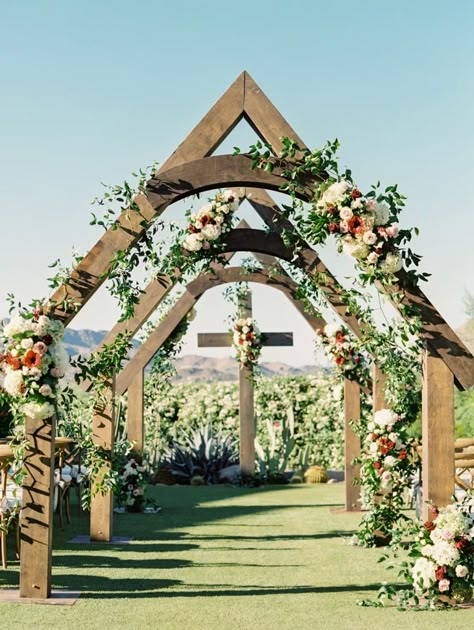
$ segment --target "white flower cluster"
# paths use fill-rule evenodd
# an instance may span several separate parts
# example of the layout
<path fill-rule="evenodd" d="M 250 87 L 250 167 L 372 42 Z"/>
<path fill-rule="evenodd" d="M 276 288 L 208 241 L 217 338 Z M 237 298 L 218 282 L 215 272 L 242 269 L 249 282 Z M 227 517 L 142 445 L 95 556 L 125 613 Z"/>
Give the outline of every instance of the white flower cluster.
<path fill-rule="evenodd" d="M 212 201 L 199 209 L 199 211 L 191 215 L 188 230 L 188 234 L 183 242 L 183 247 L 190 252 L 200 251 L 202 249 L 209 249 L 212 242 L 218 239 L 231 228 L 231 220 L 233 213 L 237 210 L 239 202 L 237 194 L 233 190 L 226 189 L 222 193 L 218 193 Z"/>
<path fill-rule="evenodd" d="M 44 314 L 42 308 L 35 308 L 32 313 L 17 312 L 3 328 L 2 334 L 5 353 L 0 356 L 0 373 L 2 377 L 0 384 L 7 393 L 13 397 L 22 397 L 25 401 L 22 410 L 27 417 L 42 420 L 54 415 L 54 400 L 57 381 L 65 375 L 69 364 L 69 357 L 62 342 L 64 331 L 62 323 Z"/>
<path fill-rule="evenodd" d="M 340 236 L 340 250 L 366 265 L 377 266 L 386 274 L 393 274 L 400 270 L 402 266 L 401 257 L 393 241 L 398 235 L 398 226 L 390 222 L 390 208 L 384 203 L 380 203 L 371 198 L 364 197 L 357 188 L 347 181 L 342 179 L 329 186 L 322 194 L 316 205 L 317 210 L 328 219 L 328 226 L 329 232 Z"/>
<path fill-rule="evenodd" d="M 332 359 L 340 370 L 345 373 L 349 373 L 359 367 L 363 368 L 362 361 L 363 357 L 354 347 L 348 330 L 341 326 L 333 323 L 328 323 L 324 328 L 316 331 L 318 336 L 317 338 L 323 347 L 327 356 Z"/>
<path fill-rule="evenodd" d="M 411 573 L 415 589 L 426 595 L 453 594 L 461 581 L 468 590 L 474 583 L 474 559 L 472 551 L 472 543 L 474 539 L 474 515 L 462 511 L 461 506 L 453 504 L 434 512 L 436 518 L 425 523 L 419 539 L 421 557 L 417 559 L 412 569 Z"/>
<path fill-rule="evenodd" d="M 236 357 L 242 367 L 256 365 L 262 346 L 260 333 L 256 324 L 251 318 L 239 318 L 235 324 L 233 334 L 232 343 L 236 353 Z"/>

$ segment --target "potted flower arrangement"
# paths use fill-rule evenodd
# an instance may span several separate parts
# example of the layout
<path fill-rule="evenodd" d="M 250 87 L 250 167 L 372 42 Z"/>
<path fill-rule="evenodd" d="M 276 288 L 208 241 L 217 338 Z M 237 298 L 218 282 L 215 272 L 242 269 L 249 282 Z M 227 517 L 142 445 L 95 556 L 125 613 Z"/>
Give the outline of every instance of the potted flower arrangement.
<path fill-rule="evenodd" d="M 121 506 L 124 506 L 128 512 L 143 512 L 145 503 L 145 492 L 147 484 L 148 463 L 138 454 L 134 454 L 129 456 L 125 464 L 120 471 L 116 492 L 117 503 Z"/>

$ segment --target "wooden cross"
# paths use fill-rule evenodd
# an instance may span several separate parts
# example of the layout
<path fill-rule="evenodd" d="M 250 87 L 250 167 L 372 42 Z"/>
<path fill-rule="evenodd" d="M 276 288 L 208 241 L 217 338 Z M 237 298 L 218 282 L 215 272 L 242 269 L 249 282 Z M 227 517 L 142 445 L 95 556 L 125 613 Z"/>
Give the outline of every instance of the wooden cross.
<path fill-rule="evenodd" d="M 248 474 L 255 474 L 255 428 L 254 405 L 253 371 L 251 367 L 244 366 L 239 369 L 239 414 L 240 436 L 240 465 L 241 473 Z M 198 333 L 198 347 L 228 347 L 232 345 L 232 336 L 228 333 Z M 262 346 L 293 346 L 293 340 L 292 332 L 280 333 L 262 333 Z M 239 301 L 239 317 L 246 318 L 252 318 L 252 306 L 251 293 L 249 292 Z"/>

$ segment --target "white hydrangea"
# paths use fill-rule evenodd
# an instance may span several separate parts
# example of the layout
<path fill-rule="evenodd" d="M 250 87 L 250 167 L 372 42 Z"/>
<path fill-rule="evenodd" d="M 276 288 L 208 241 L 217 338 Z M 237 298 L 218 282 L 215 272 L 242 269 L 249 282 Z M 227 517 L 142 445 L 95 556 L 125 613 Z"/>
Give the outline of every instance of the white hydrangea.
<path fill-rule="evenodd" d="M 24 382 L 22 372 L 19 370 L 11 370 L 6 373 L 3 385 L 3 387 L 7 393 L 13 396 L 17 396 L 21 393 L 21 389 Z"/>
<path fill-rule="evenodd" d="M 402 266 L 402 262 L 401 258 L 399 254 L 392 253 L 388 253 L 383 261 L 381 262 L 380 267 L 381 271 L 388 274 L 391 273 L 395 273 L 401 270 Z"/>
<path fill-rule="evenodd" d="M 421 590 L 426 590 L 430 588 L 435 581 L 436 566 L 433 562 L 423 556 L 422 558 L 418 558 L 413 567 L 412 572 L 415 588 L 420 589 L 420 582 L 421 584 Z"/>
<path fill-rule="evenodd" d="M 22 410 L 26 417 L 31 418 L 35 420 L 43 420 L 49 418 L 53 416 L 55 412 L 55 407 L 50 403 L 43 403 L 29 402 L 22 406 Z"/>
<path fill-rule="evenodd" d="M 365 259 L 368 255 L 370 250 L 368 246 L 362 241 L 360 241 L 351 237 L 345 237 L 343 244 L 343 252 L 359 260 Z"/>
<path fill-rule="evenodd" d="M 32 321 L 24 318 L 19 313 L 15 313 L 8 324 L 4 325 L 3 334 L 6 337 L 11 337 L 18 334 L 22 334 L 33 331 Z"/>
<path fill-rule="evenodd" d="M 375 225 L 385 225 L 388 223 L 390 216 L 390 208 L 384 203 L 378 203 L 375 209 L 374 213 L 375 221 Z"/>
<path fill-rule="evenodd" d="M 463 578 L 467 576 L 469 571 L 467 567 L 463 565 L 457 565 L 455 569 L 456 576 L 460 578 Z"/>
<path fill-rule="evenodd" d="M 398 415 L 393 411 L 389 409 L 381 409 L 374 414 L 374 424 L 381 428 L 392 426 L 396 423 L 398 419 Z"/>
<path fill-rule="evenodd" d="M 323 194 L 317 206 L 322 207 L 329 205 L 335 205 L 343 201 L 350 186 L 349 182 L 342 180 L 329 186 Z"/>
<path fill-rule="evenodd" d="M 438 565 L 443 566 L 454 566 L 459 559 L 459 552 L 454 545 L 446 541 L 442 540 L 437 542 L 432 546 L 431 553 L 431 557 Z"/>
<path fill-rule="evenodd" d="M 203 245 L 202 241 L 197 234 L 191 233 L 193 234 L 188 235 L 183 242 L 183 247 L 187 250 L 192 252 L 201 250 Z"/>

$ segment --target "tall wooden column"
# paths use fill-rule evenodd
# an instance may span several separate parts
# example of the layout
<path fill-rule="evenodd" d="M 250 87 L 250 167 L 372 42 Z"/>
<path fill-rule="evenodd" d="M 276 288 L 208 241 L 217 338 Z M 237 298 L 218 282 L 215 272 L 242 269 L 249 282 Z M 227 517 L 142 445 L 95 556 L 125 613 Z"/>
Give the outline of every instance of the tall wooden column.
<path fill-rule="evenodd" d="M 103 494 L 100 490 L 96 491 L 98 486 L 110 469 L 110 462 L 101 468 L 93 481 L 90 522 L 90 541 L 110 542 L 112 538 L 113 518 L 113 492 Z M 114 438 L 114 378 L 112 381 L 107 383 L 101 394 L 102 400 L 96 407 L 93 419 L 93 442 L 104 450 L 105 454 L 111 458 L 113 452 Z"/>
<path fill-rule="evenodd" d="M 344 381 L 344 396 L 345 436 L 345 507 L 346 511 L 359 511 L 361 507 L 360 504 L 360 485 L 353 485 L 354 479 L 360 475 L 360 465 L 353 463 L 354 458 L 359 457 L 361 449 L 359 436 L 355 434 L 349 422 L 360 420 L 361 409 L 360 396 L 360 388 L 359 384 L 346 378 Z"/>
<path fill-rule="evenodd" d="M 384 393 L 384 388 L 386 380 L 386 376 L 378 366 L 375 363 L 373 366 L 373 409 L 374 413 L 382 409 L 388 408 L 388 404 L 386 401 Z"/>
<path fill-rule="evenodd" d="M 139 452 L 143 451 L 144 445 L 144 371 L 140 369 L 130 385 L 128 391 L 127 424 L 127 432 L 128 440 L 134 443 L 134 450 Z"/>
<path fill-rule="evenodd" d="M 429 515 L 429 508 L 425 502 L 429 500 L 439 507 L 449 504 L 454 491 L 455 484 L 454 477 L 455 472 L 454 465 L 454 380 L 452 372 L 440 358 L 430 355 L 429 351 L 425 351 L 423 361 L 422 416 L 422 440 L 423 450 L 422 473 L 423 497 L 423 518 L 428 521 Z"/>
<path fill-rule="evenodd" d="M 241 473 L 248 474 L 255 474 L 255 432 L 254 402 L 253 371 L 251 368 L 245 366 L 240 368 L 239 373 L 239 412 L 240 434 L 240 465 Z M 249 291 L 241 300 L 239 304 L 239 317 L 246 318 L 252 317 L 252 299 L 251 294 Z"/>
<path fill-rule="evenodd" d="M 23 482 L 22 507 L 20 515 L 21 532 L 20 537 L 20 597 L 31 598 L 49 598 L 51 594 L 51 569 L 52 547 L 54 476 L 54 446 L 56 427 L 55 417 L 44 420 L 26 419 L 26 434 L 28 445 L 24 459 L 26 476 Z"/>

